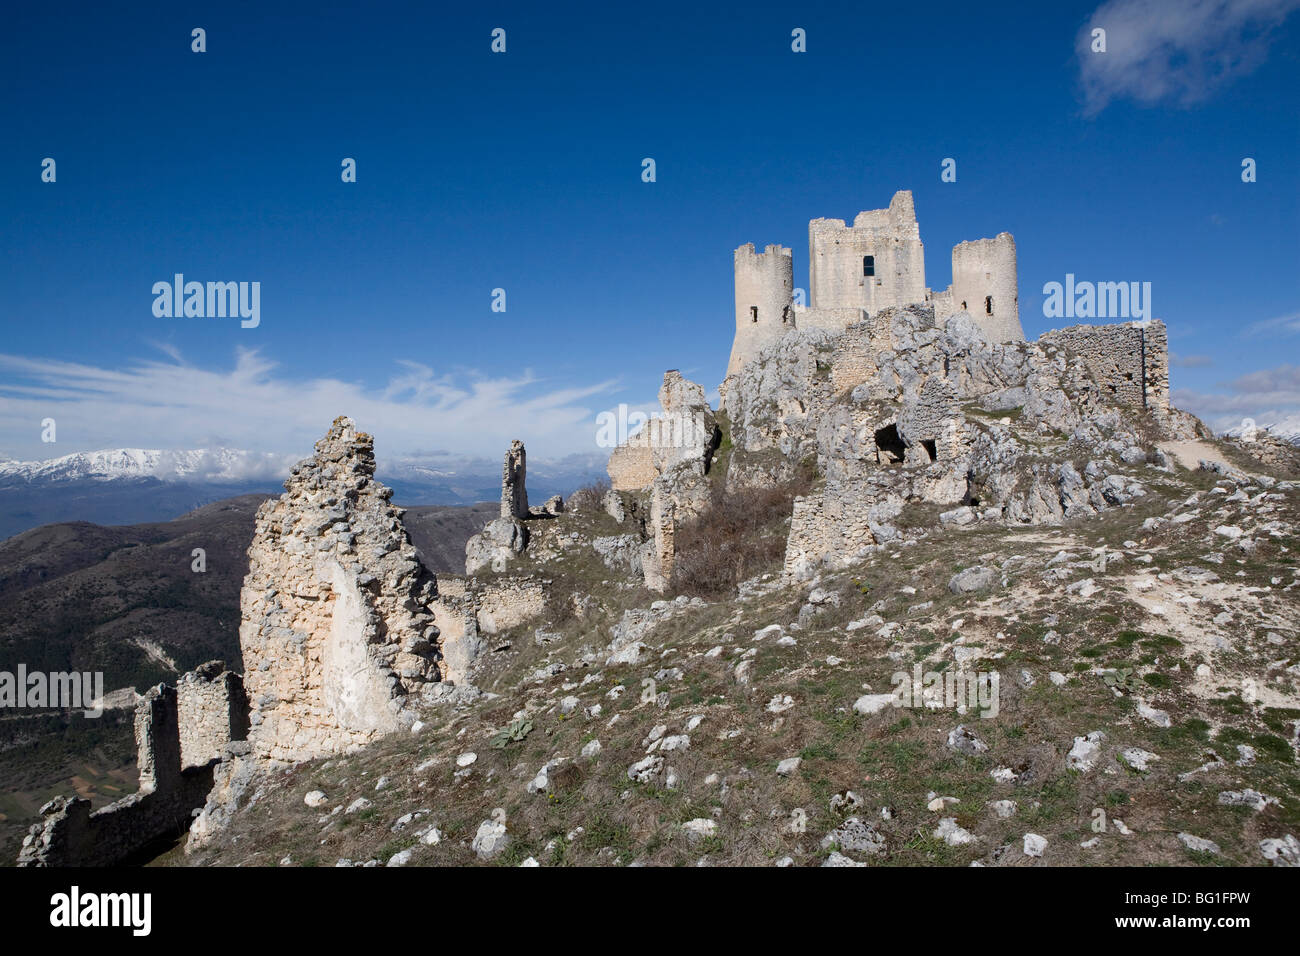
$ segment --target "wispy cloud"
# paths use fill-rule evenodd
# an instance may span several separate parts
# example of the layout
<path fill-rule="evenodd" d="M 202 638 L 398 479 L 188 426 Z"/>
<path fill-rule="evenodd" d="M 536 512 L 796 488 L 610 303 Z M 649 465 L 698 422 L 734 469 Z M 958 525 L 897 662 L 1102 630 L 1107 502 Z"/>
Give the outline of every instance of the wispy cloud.
<path fill-rule="evenodd" d="M 1250 373 L 1221 384 L 1226 391 L 1218 393 L 1205 393 L 1183 389 L 1174 390 L 1171 397 L 1175 405 L 1193 412 L 1202 418 L 1213 428 L 1220 431 L 1239 426 L 1244 418 L 1251 418 L 1261 425 L 1277 422 L 1297 420 L 1300 415 L 1300 366 L 1285 364 L 1274 368 Z"/>
<path fill-rule="evenodd" d="M 1265 320 L 1254 322 L 1245 328 L 1244 333 L 1249 336 L 1274 335 L 1287 335 L 1300 334 L 1300 311 Z"/>
<path fill-rule="evenodd" d="M 459 456 L 497 458 L 512 438 L 523 438 L 532 454 L 547 458 L 596 451 L 596 414 L 612 402 L 595 400 L 614 392 L 618 380 L 556 384 L 527 372 L 513 377 L 489 377 L 470 372 L 458 377 L 436 374 L 431 368 L 412 361 L 398 361 L 389 380 L 376 387 L 329 378 L 293 379 L 279 372 L 276 364 L 254 350 L 238 350 L 228 368 L 200 367 L 169 351 L 170 361 L 143 360 L 117 368 L 0 353 L 0 457 L 45 458 L 86 450 L 116 447 L 184 449 L 222 445 L 257 452 L 305 455 L 338 414 L 347 414 L 376 438 L 377 451 L 386 457 L 407 457 L 430 448 L 446 449 Z M 56 420 L 58 442 L 50 445 L 40 441 L 42 419 Z"/>
<path fill-rule="evenodd" d="M 1171 353 L 1169 357 L 1169 363 L 1171 367 L 1191 369 L 1208 367 L 1213 364 L 1213 360 L 1210 356 L 1204 355 L 1182 355 L 1175 353 Z"/>
<path fill-rule="evenodd" d="M 1076 42 L 1085 115 L 1095 115 L 1116 99 L 1131 99 L 1143 105 L 1169 103 L 1184 106 L 1204 100 L 1232 80 L 1255 70 L 1267 57 L 1272 31 L 1300 6 L 1300 0 L 1110 0 L 1097 8 L 1081 31 Z M 1092 31 L 1097 28 L 1106 30 L 1106 52 L 1092 53 Z"/>

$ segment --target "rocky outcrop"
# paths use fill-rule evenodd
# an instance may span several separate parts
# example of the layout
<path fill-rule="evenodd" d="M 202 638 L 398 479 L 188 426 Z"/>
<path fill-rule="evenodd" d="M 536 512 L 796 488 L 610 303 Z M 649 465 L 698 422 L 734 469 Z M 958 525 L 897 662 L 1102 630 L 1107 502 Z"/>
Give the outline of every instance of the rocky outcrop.
<path fill-rule="evenodd" d="M 795 503 L 785 565 L 786 578 L 810 575 L 821 564 L 843 565 L 903 536 L 897 519 L 913 503 L 968 508 L 962 522 L 995 518 L 1022 523 L 1055 522 L 1122 504 L 1144 493 L 1141 483 L 1115 473 L 1124 464 L 1146 461 L 1136 419 L 1143 414 L 1158 433 L 1171 418 L 1167 406 L 1149 399 L 1149 407 L 1116 404 L 1116 392 L 1101 388 L 1088 361 L 1058 341 L 992 343 L 964 312 L 937 325 L 928 306 L 886 309 L 839 334 L 794 332 L 767 350 L 736 379 L 730 399 L 735 419 L 733 464 L 727 483 L 769 483 L 784 480 L 798 456 L 816 455 L 822 486 Z M 1089 465 L 1083 474 L 1065 457 Z"/>
<path fill-rule="evenodd" d="M 421 563 L 401 523 L 401 510 L 391 505 L 391 490 L 374 480 L 375 463 L 371 436 L 356 431 L 350 419 L 339 417 L 316 447 L 314 456 L 295 465 L 282 496 L 260 507 L 241 599 L 240 639 L 251 711 L 249 739 L 258 758 L 296 762 L 360 747 L 411 722 L 407 696 L 441 679 L 438 629 L 429 606 L 436 596 L 436 579 Z"/>

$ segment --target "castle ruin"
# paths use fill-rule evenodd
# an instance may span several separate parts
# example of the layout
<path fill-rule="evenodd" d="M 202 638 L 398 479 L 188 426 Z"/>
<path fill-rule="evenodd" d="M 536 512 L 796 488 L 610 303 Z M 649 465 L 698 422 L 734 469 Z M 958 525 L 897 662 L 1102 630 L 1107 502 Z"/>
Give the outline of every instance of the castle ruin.
<path fill-rule="evenodd" d="M 726 377 L 728 382 L 763 350 L 794 328 L 816 328 L 836 332 L 865 321 L 885 309 L 923 303 L 932 307 L 938 323 L 962 311 L 970 315 L 990 342 L 1024 341 L 1018 306 L 1016 246 L 1010 233 L 958 244 L 952 251 L 952 284 L 937 293 L 926 286 L 924 252 L 911 191 L 897 191 L 887 208 L 860 212 L 849 227 L 842 219 L 815 218 L 809 222 L 809 300 L 806 306 L 794 302 L 792 250 L 771 244 L 760 254 L 750 242 L 734 250 L 736 332 Z M 722 388 L 725 403 L 727 383 Z"/>

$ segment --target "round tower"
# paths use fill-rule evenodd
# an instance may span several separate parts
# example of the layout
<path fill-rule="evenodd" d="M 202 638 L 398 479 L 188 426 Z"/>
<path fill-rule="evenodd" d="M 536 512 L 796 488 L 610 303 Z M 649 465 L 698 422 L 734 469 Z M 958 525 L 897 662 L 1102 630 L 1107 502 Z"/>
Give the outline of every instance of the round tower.
<path fill-rule="evenodd" d="M 727 371 L 728 379 L 753 359 L 764 346 L 777 340 L 794 327 L 792 250 L 778 245 L 768 245 L 763 253 L 756 253 L 752 242 L 735 249 L 734 260 L 736 330 Z"/>
<path fill-rule="evenodd" d="M 952 253 L 952 309 L 966 312 L 982 328 L 990 342 L 1002 343 L 1025 340 L 1018 312 L 1017 256 L 1014 238 L 1009 232 L 1002 232 L 994 238 L 963 242 L 954 247 Z"/>

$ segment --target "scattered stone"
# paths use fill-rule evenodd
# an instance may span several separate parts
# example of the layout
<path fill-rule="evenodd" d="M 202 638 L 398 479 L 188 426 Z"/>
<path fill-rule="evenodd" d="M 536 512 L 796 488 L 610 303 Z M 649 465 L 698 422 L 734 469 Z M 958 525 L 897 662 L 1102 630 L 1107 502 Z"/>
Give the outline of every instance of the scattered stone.
<path fill-rule="evenodd" d="M 493 818 L 482 821 L 471 844 L 471 849 L 481 860 L 490 860 L 501 852 L 508 846 L 509 838 L 506 827 L 504 810 L 499 809 L 493 811 Z"/>
<path fill-rule="evenodd" d="M 947 817 L 940 820 L 938 827 L 934 832 L 934 838 L 943 840 L 947 845 L 955 847 L 973 843 L 976 839 L 973 834 L 958 825 L 954 817 Z"/>
<path fill-rule="evenodd" d="M 976 736 L 971 730 L 964 725 L 960 725 L 948 734 L 947 743 L 949 748 L 965 754 L 972 755 L 987 752 L 989 748 L 987 744 Z"/>
<path fill-rule="evenodd" d="M 1145 773 L 1149 768 L 1148 763 L 1160 759 L 1158 755 L 1140 748 L 1133 747 L 1121 751 L 1121 756 L 1128 765 L 1135 770 Z"/>
<path fill-rule="evenodd" d="M 1082 737 L 1074 737 L 1073 746 L 1066 758 L 1067 767 L 1082 772 L 1090 771 L 1095 765 L 1101 754 L 1101 742 L 1105 739 L 1105 735 L 1099 731 L 1094 731 Z"/>
<path fill-rule="evenodd" d="M 1198 837 L 1186 832 L 1180 832 L 1177 836 L 1178 840 L 1189 850 L 1197 852 L 1205 852 L 1217 855 L 1221 853 L 1220 847 L 1214 842 L 1210 840 Z"/>
<path fill-rule="evenodd" d="M 821 849 L 829 849 L 832 845 L 843 851 L 878 855 L 886 852 L 886 842 L 883 836 L 877 832 L 875 828 L 856 817 L 850 817 L 839 826 L 826 835 L 821 842 Z"/>
<path fill-rule="evenodd" d="M 995 569 L 980 566 L 976 566 L 959 572 L 951 578 L 948 584 L 949 590 L 955 594 L 964 594 L 987 589 L 992 587 L 998 582 L 999 574 Z"/>

